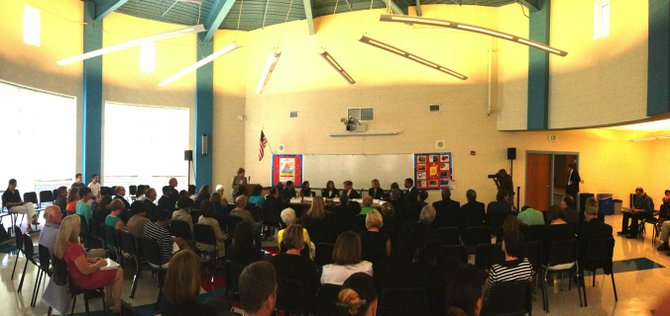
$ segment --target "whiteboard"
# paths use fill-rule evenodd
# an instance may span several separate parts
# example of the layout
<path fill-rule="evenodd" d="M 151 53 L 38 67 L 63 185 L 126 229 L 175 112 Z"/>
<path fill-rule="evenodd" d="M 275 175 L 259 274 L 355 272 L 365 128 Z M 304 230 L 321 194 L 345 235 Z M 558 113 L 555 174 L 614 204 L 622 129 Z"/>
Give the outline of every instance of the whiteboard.
<path fill-rule="evenodd" d="M 310 181 L 310 187 L 317 188 L 324 188 L 328 180 L 334 181 L 336 188 L 342 189 L 342 183 L 347 180 L 352 180 L 354 189 L 369 188 L 372 179 L 379 179 L 382 189 L 388 189 L 392 182 L 398 182 L 402 189 L 405 178 L 414 178 L 413 168 L 414 168 L 413 154 L 386 154 L 356 155 L 325 155 L 303 154 L 303 181 Z"/>

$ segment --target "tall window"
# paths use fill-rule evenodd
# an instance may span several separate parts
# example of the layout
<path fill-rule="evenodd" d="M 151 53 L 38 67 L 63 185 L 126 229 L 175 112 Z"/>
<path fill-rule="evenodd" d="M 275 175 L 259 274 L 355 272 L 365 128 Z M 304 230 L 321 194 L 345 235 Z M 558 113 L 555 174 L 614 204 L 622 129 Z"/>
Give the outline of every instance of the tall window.
<path fill-rule="evenodd" d="M 138 184 L 145 184 L 157 189 L 160 197 L 160 189 L 168 183 L 169 178 L 173 177 L 177 178 L 180 188 L 186 188 L 188 164 L 184 159 L 184 150 L 189 149 L 189 109 L 131 105 L 105 102 L 104 129 L 104 163 L 103 182 L 106 186 Z"/>
<path fill-rule="evenodd" d="M 609 35 L 610 13 L 610 7 L 609 0 L 596 0 L 594 4 L 594 39 L 597 39 L 606 37 Z"/>
<path fill-rule="evenodd" d="M 155 59 L 156 53 L 155 46 L 154 42 L 148 42 L 140 46 L 140 67 L 142 72 L 147 73 L 154 73 L 156 66 L 156 57 Z"/>
<path fill-rule="evenodd" d="M 0 82 L 0 135 L 2 135 L 0 161 L 0 190 L 5 190 L 8 179 L 15 178 L 18 182 L 18 188 L 22 193 L 26 192 L 53 189 L 61 185 L 69 185 L 75 173 L 76 157 L 76 103 L 75 98 L 47 93 Z"/>
<path fill-rule="evenodd" d="M 25 43 L 31 45 L 40 47 L 40 30 L 41 26 L 40 13 L 37 9 L 29 5 L 24 5 L 24 16 L 23 35 L 23 39 Z"/>

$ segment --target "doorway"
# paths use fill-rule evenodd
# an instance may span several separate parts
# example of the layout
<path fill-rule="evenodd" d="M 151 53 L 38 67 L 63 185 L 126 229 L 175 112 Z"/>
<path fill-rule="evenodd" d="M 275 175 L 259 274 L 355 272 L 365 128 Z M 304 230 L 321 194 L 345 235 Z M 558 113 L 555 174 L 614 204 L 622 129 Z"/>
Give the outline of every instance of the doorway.
<path fill-rule="evenodd" d="M 526 181 L 525 204 L 539 210 L 545 211 L 552 205 L 558 205 L 565 194 L 565 190 L 569 173 L 567 168 L 568 164 L 573 163 L 578 170 L 578 153 L 567 152 L 542 152 L 526 151 Z"/>

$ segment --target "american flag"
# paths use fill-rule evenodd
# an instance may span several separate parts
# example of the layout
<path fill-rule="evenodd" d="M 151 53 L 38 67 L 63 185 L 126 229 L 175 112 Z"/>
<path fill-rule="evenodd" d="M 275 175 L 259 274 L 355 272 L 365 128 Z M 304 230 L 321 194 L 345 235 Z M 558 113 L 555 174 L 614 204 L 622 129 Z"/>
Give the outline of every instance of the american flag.
<path fill-rule="evenodd" d="M 261 129 L 259 148 L 259 154 L 258 152 L 259 161 L 261 161 L 263 159 L 264 155 L 264 149 L 267 144 L 267 139 L 265 136 L 264 132 Z"/>

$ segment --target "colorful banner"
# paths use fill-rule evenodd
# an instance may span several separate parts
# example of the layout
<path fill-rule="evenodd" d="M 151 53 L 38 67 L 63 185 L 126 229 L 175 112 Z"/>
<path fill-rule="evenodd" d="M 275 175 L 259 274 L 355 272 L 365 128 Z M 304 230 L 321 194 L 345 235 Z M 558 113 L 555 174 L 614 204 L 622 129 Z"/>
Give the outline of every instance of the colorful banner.
<path fill-rule="evenodd" d="M 302 183 L 302 155 L 288 155 L 276 154 L 272 156 L 273 161 L 272 168 L 272 183 L 273 187 L 276 183 L 280 182 L 284 184 L 288 181 L 292 181 L 299 187 Z"/>
<path fill-rule="evenodd" d="M 449 187 L 453 175 L 452 164 L 452 157 L 450 152 L 445 152 L 441 153 L 414 153 L 414 170 L 415 186 L 421 190 L 440 190 L 438 189 Z"/>

